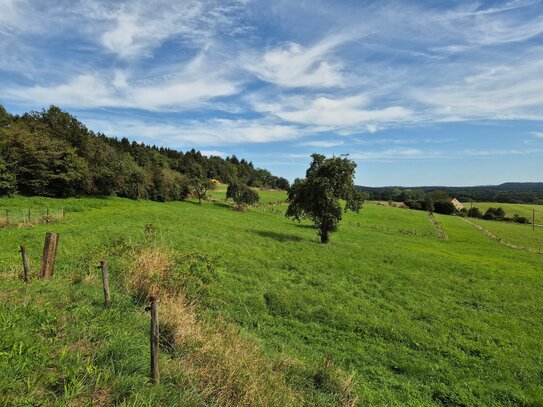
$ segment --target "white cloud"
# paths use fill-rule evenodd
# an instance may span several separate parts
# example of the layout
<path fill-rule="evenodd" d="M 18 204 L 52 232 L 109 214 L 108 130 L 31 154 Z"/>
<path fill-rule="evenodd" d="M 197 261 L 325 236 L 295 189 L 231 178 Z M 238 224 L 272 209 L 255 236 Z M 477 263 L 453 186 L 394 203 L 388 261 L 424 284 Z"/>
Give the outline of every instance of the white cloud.
<path fill-rule="evenodd" d="M 282 100 L 282 104 L 265 104 L 255 103 L 255 108 L 267 111 L 286 121 L 315 126 L 329 126 L 333 128 L 359 127 L 364 126 L 365 130 L 372 132 L 376 129 L 376 123 L 387 123 L 409 119 L 412 113 L 402 106 L 391 106 L 380 108 L 369 108 L 369 98 L 365 95 L 357 95 L 343 98 L 331 98 L 324 96 L 318 97 L 312 100 L 308 98 L 291 98 Z"/>
<path fill-rule="evenodd" d="M 412 159 L 420 159 L 437 158 L 443 154 L 439 151 L 433 151 L 431 150 L 427 151 L 414 148 L 394 148 L 379 151 L 359 152 L 350 153 L 349 158 L 362 161 L 385 160 Z"/>
<path fill-rule="evenodd" d="M 65 83 L 57 85 L 8 88 L 5 92 L 8 96 L 17 101 L 43 105 L 56 104 L 63 107 L 82 108 L 135 108 L 153 111 L 164 110 L 181 110 L 198 106 L 211 99 L 223 96 L 233 95 L 239 91 L 239 84 L 225 78 L 226 74 L 218 70 L 213 70 L 201 55 L 184 66 L 179 68 L 179 72 L 145 81 L 130 81 L 126 72 L 115 71 L 113 76 L 108 77 L 104 74 L 92 73 L 83 74 L 71 79 Z"/>
<path fill-rule="evenodd" d="M 206 49 L 213 40 L 221 34 L 233 34 L 243 31 L 244 27 L 239 20 L 244 11 L 242 2 L 236 1 L 201 1 L 193 0 L 179 1 L 161 0 L 152 2 L 139 0 L 117 3 L 99 3 L 90 5 L 91 14 L 99 21 L 103 22 L 105 28 L 99 37 L 100 44 L 106 49 L 123 58 L 132 58 L 146 56 L 155 48 L 160 47 L 166 40 L 179 39 L 198 49 Z"/>
<path fill-rule="evenodd" d="M 160 123 L 152 123 L 140 120 L 126 120 L 106 121 L 89 119 L 84 121 L 88 126 L 96 130 L 115 137 L 130 137 L 153 144 L 166 145 L 176 147 L 196 147 L 232 145 L 243 143 L 266 143 L 296 139 L 306 135 L 303 130 L 293 126 L 278 124 L 264 119 L 260 120 L 246 120 L 214 119 L 206 121 L 191 121 L 180 124 Z"/>
<path fill-rule="evenodd" d="M 333 59 L 331 55 L 333 50 L 350 39 L 344 36 L 335 36 L 326 39 L 306 49 L 299 44 L 293 42 L 285 43 L 278 47 L 267 51 L 256 63 L 248 63 L 245 68 L 256 75 L 261 80 L 285 87 L 314 87 L 321 88 L 339 86 L 343 86 L 342 65 L 337 58 Z"/>
<path fill-rule="evenodd" d="M 532 132 L 533 135 L 537 138 L 543 138 L 543 132 Z"/>
<path fill-rule="evenodd" d="M 335 141 L 329 140 L 331 141 L 320 140 L 316 140 L 318 141 L 312 141 L 304 142 L 299 144 L 300 146 L 304 146 L 320 148 L 330 148 L 339 146 L 344 144 L 344 142 L 342 141 Z"/>
<path fill-rule="evenodd" d="M 411 89 L 411 97 L 426 106 L 436 108 L 431 114 L 434 119 L 438 118 L 466 120 L 473 119 L 540 119 L 543 105 L 543 59 L 535 59 L 539 52 L 534 55 L 525 55 L 518 57 L 516 61 L 506 65 L 490 66 L 479 66 L 478 71 L 448 83 Z"/>

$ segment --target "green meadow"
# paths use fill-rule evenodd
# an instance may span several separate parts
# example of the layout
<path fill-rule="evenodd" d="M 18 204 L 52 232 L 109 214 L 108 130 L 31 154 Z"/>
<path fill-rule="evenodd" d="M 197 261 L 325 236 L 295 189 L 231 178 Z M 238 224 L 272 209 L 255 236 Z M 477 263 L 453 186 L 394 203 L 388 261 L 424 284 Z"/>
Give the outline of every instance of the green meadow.
<path fill-rule="evenodd" d="M 469 220 L 481 226 L 503 241 L 507 243 L 537 251 L 543 253 L 543 227 L 537 227 L 533 228 L 532 225 L 511 223 L 509 222 L 494 221 L 479 219 L 471 219 Z"/>
<path fill-rule="evenodd" d="M 10 226 L 0 231 L 0 405 L 224 405 L 220 395 L 204 393 L 199 385 L 203 379 L 177 360 L 191 350 L 164 350 L 161 355 L 162 381 L 154 386 L 149 382 L 148 315 L 124 283 L 131 254 L 152 245 L 175 255 L 185 275 L 184 293 L 195 307 L 199 320 L 216 327 L 220 335 L 224 323 L 258 350 L 243 357 L 270 361 L 299 405 L 424 406 L 543 406 L 543 255 L 505 247 L 458 217 L 435 215 L 447 237 L 442 237 L 426 213 L 366 203 L 360 213 L 347 213 L 328 245 L 321 245 L 310 222 L 297 223 L 283 217 L 286 206 L 266 203 L 285 200 L 285 193 L 261 190 L 261 204 L 244 212 L 233 211 L 224 201 L 224 187 L 210 193 L 214 201 L 161 203 L 117 198 L 99 199 L 72 199 L 22 198 L 0 199 L 0 212 L 23 213 L 28 210 L 66 211 L 66 219 L 33 226 Z M 47 230 L 61 234 L 54 279 L 43 281 L 37 279 L 44 234 Z M 113 307 L 104 310 L 98 264 L 103 257 L 109 262 Z M 19 244 L 27 245 L 33 278 L 27 285 L 21 279 Z M 502 224 L 494 230 L 508 240 L 525 234 L 527 226 Z M 265 404 L 282 405 L 271 397 Z"/>

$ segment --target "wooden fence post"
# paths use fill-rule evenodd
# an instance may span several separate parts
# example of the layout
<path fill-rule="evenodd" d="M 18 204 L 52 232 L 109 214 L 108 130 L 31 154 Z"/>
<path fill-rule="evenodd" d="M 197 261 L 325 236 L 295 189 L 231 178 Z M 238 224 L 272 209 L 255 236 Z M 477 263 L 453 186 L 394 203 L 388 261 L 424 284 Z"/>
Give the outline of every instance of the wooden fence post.
<path fill-rule="evenodd" d="M 156 384 L 159 383 L 160 378 L 159 375 L 159 332 L 158 309 L 158 303 L 159 297 L 155 295 L 151 295 L 150 298 L 151 306 L 150 304 L 151 318 L 150 340 L 151 358 L 151 377 L 152 383 Z"/>
<path fill-rule="evenodd" d="M 54 272 L 55 261 L 58 247 L 59 237 L 60 237 L 58 233 L 46 233 L 43 253 L 41 267 L 40 278 L 51 278 Z"/>
<path fill-rule="evenodd" d="M 110 293 L 108 276 L 107 271 L 107 261 L 105 260 L 101 260 L 100 265 L 102 277 L 104 294 L 105 307 L 110 307 Z"/>
<path fill-rule="evenodd" d="M 27 282 L 29 281 L 29 269 L 27 257 L 26 253 L 26 249 L 24 245 L 20 245 L 20 250 L 22 258 L 24 272 L 23 277 L 24 281 Z"/>
<path fill-rule="evenodd" d="M 62 211 L 62 219 L 66 218 L 65 217 L 65 210 L 63 206 Z"/>
<path fill-rule="evenodd" d="M 29 207 L 28 212 L 28 221 L 30 224 L 31 220 L 31 210 Z"/>

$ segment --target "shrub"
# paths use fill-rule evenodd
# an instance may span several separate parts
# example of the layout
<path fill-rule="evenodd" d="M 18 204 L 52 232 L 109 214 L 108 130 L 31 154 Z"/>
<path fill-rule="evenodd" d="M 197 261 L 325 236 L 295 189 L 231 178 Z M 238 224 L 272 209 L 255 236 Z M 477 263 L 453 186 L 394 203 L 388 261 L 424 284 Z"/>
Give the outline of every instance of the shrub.
<path fill-rule="evenodd" d="M 481 211 L 478 207 L 471 207 L 468 211 L 468 216 L 474 218 L 482 218 L 483 216 L 482 212 Z"/>
<path fill-rule="evenodd" d="M 489 207 L 483 216 L 483 219 L 488 220 L 504 220 L 505 216 L 505 212 L 503 208 L 499 207 L 500 208 L 495 208 Z"/>
<path fill-rule="evenodd" d="M 259 201 L 259 197 L 258 193 L 245 184 L 237 183 L 232 183 L 227 187 L 226 199 L 233 199 L 236 204 L 236 209 L 240 210 L 241 209 L 245 208 L 245 206 L 257 203 Z"/>
<path fill-rule="evenodd" d="M 438 201 L 434 203 L 434 210 L 436 213 L 448 215 L 455 213 L 455 209 L 454 205 L 450 202 L 446 201 Z"/>

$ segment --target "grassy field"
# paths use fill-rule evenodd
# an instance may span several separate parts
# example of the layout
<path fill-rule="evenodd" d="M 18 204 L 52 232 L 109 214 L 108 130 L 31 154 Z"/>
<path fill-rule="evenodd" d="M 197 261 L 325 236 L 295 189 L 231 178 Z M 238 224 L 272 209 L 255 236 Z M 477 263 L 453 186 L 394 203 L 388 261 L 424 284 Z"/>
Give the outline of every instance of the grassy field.
<path fill-rule="evenodd" d="M 469 203 L 463 203 L 468 210 L 471 205 L 480 208 L 483 213 L 490 207 L 502 207 L 508 217 L 512 217 L 516 214 L 527 218 L 532 222 L 532 210 L 536 210 L 535 211 L 536 224 L 543 224 L 543 205 L 516 204 L 504 203 L 473 202 L 473 204 Z"/>
<path fill-rule="evenodd" d="M 497 237 L 508 243 L 518 246 L 529 248 L 543 253 L 543 228 L 541 227 L 532 228 L 532 225 L 519 224 L 507 222 L 493 221 L 478 219 L 469 219 L 471 221 L 483 227 Z"/>
<path fill-rule="evenodd" d="M 543 405 L 543 275 L 543 256 L 505 247 L 458 218 L 436 215 L 449 239 L 441 239 L 426 213 L 367 204 L 359 214 L 348 213 L 328 245 L 319 245 L 315 231 L 308 223 L 297 224 L 283 217 L 284 205 L 269 211 L 258 208 L 240 214 L 221 202 L 191 202 L 159 203 L 118 199 L 73 199 L 17 198 L 0 200 L 0 210 L 34 207 L 67 208 L 66 220 L 54 224 L 0 229 L 0 402 L 15 404 L 94 404 L 123 403 L 130 405 L 206 405 L 215 398 L 198 387 L 203 378 L 175 360 L 187 356 L 188 350 L 163 354 L 164 376 L 160 386 L 150 386 L 147 376 L 148 352 L 148 317 L 124 284 L 131 254 L 146 246 L 158 247 L 176 257 L 194 283 L 184 285 L 185 294 L 197 304 L 198 319 L 218 327 L 222 320 L 257 348 L 243 357 L 269 361 L 273 369 L 299 405 L 336 405 L 357 400 L 359 405 L 417 406 L 462 405 Z M 56 276 L 52 281 L 33 281 L 27 286 L 17 279 L 20 267 L 19 243 L 27 245 L 34 274 L 39 263 L 44 232 L 49 230 L 61 233 Z M 109 311 L 102 308 L 100 284 L 96 268 L 101 257 L 110 260 L 114 305 Z M 279 192 L 262 193 L 262 201 L 278 201 Z M 270 398 L 265 404 L 282 405 L 279 399 Z M 217 200 L 223 191 L 211 192 Z"/>

